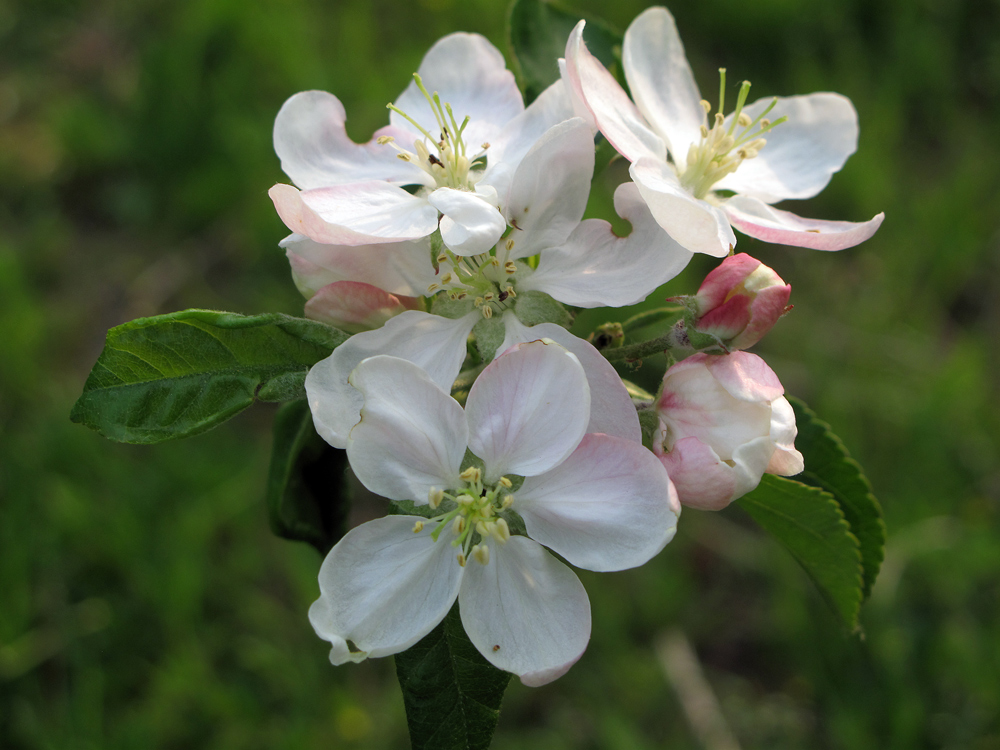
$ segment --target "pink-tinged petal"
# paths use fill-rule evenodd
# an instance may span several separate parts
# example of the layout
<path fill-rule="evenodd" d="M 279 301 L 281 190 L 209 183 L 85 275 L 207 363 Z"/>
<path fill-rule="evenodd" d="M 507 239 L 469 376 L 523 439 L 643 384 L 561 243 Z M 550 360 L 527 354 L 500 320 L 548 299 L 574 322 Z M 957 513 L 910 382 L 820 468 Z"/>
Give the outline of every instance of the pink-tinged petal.
<path fill-rule="evenodd" d="M 834 173 L 840 170 L 849 156 L 856 151 L 859 131 L 857 113 L 850 100 L 839 94 L 823 92 L 802 96 L 778 97 L 776 106 L 766 115 L 772 122 L 783 116 L 790 118 L 764 135 L 767 144 L 756 157 L 743 162 L 738 169 L 715 185 L 715 189 L 729 190 L 770 203 L 786 199 L 802 199 L 813 197 L 825 187 Z M 754 120 L 775 98 L 771 97 L 758 100 L 742 110 Z"/>
<path fill-rule="evenodd" d="M 472 328 L 482 317 L 476 312 L 457 319 L 450 319 L 418 311 L 407 311 L 389 320 L 382 328 L 357 334 L 335 349 L 332 355 L 313 366 L 306 377 L 305 387 L 316 430 L 331 446 L 345 449 L 350 431 L 359 422 L 363 396 L 347 382 L 350 374 L 362 360 L 381 353 L 406 359 L 420 366 L 435 384 L 448 391 L 455 379 L 466 356 L 466 340 Z"/>
<path fill-rule="evenodd" d="M 480 194 L 448 188 L 439 188 L 428 196 L 428 202 L 443 214 L 440 224 L 442 240 L 456 254 L 466 256 L 479 254 L 487 251 L 494 246 L 506 230 L 507 225 L 496 205 Z"/>
<path fill-rule="evenodd" d="M 327 285 L 318 291 L 305 305 L 305 317 L 327 323 L 350 333 L 356 333 L 380 327 L 391 318 L 409 309 L 415 309 L 419 303 L 414 297 L 397 297 L 369 284 L 350 281 L 338 281 Z"/>
<path fill-rule="evenodd" d="M 333 95 L 320 91 L 306 91 L 294 95 L 285 102 L 276 118 L 273 137 L 275 150 L 281 161 L 282 169 L 301 190 L 374 180 L 386 181 L 395 185 L 428 184 L 430 177 L 416 166 L 396 158 L 397 151 L 390 146 L 378 144 L 376 140 L 380 135 L 401 138 L 405 149 L 412 145 L 412 135 L 391 127 L 380 129 L 369 143 L 355 144 L 347 134 L 345 128 L 346 115 L 342 103 Z"/>
<path fill-rule="evenodd" d="M 271 187 L 269 194 L 281 219 L 291 231 L 308 237 L 319 243 L 337 245 L 361 245 L 415 240 L 433 233 L 437 227 L 437 210 L 424 199 L 413 195 L 402 189 L 382 182 L 367 182 L 304 191 L 300 192 L 291 186 L 280 184 Z"/>
<path fill-rule="evenodd" d="M 558 554 L 576 567 L 597 571 L 623 570 L 644 564 L 661 550 L 673 537 L 676 530 L 676 493 L 662 465 L 649 450 L 633 442 L 602 434 L 591 434 L 585 436 L 573 454 L 558 466 L 542 475 L 526 478 L 511 507 L 523 517 L 529 536 Z"/>
<path fill-rule="evenodd" d="M 782 397 L 772 402 L 771 440 L 775 443 L 775 450 L 766 468 L 766 472 L 783 476 L 793 476 L 800 473 L 804 470 L 804 459 L 800 452 L 794 448 L 794 440 L 797 434 L 794 411 L 786 398 Z"/>
<path fill-rule="evenodd" d="M 700 127 L 705 123 L 705 114 L 700 104 L 701 98 L 690 67 L 672 15 L 664 7 L 653 7 L 648 9 L 635 18 L 625 33 L 622 54 L 624 72 L 637 107 L 650 125 L 664 140 L 675 161 L 685 162 L 689 146 L 700 140 Z"/>
<path fill-rule="evenodd" d="M 584 120 L 595 135 L 599 130 L 596 120 L 592 112 L 585 102 L 578 74 L 571 78 L 565 58 L 558 58 L 558 64 L 561 81 L 564 83 L 572 109 L 573 115 Z"/>
<path fill-rule="evenodd" d="M 574 117 L 574 111 L 570 102 L 567 86 L 560 80 L 549 86 L 520 114 L 506 124 L 487 149 L 487 167 L 481 182 L 493 186 L 501 196 L 507 195 L 513 174 L 533 145 L 552 127 L 563 121 Z"/>
<path fill-rule="evenodd" d="M 504 544 L 490 544 L 490 560 L 485 566 L 474 560 L 467 563 L 459 594 L 459 605 L 463 626 L 471 641 L 485 658 L 499 668 L 517 674 L 526 686 L 541 686 L 561 676 L 582 656 L 590 637 L 591 619 L 589 600 L 581 582 L 572 571 L 545 551 L 539 544 L 525 537 L 514 536 Z"/>
<path fill-rule="evenodd" d="M 750 321 L 740 335 L 736 336 L 730 344 L 735 349 L 746 349 L 758 342 L 787 310 L 791 292 L 791 285 L 769 287 L 757 293 L 750 306 Z"/>
<path fill-rule="evenodd" d="M 767 459 L 758 460 L 759 471 L 752 471 L 744 455 L 742 461 L 722 461 L 711 448 L 696 437 L 686 437 L 676 442 L 670 452 L 659 456 L 675 487 L 682 505 L 704 510 L 720 510 L 755 487 L 759 482 Z M 741 451 L 756 456 L 767 441 L 759 437 L 747 451 L 741 445 Z"/>
<path fill-rule="evenodd" d="M 484 369 L 471 388 L 466 404 L 470 435 L 469 449 L 484 461 L 487 481 L 494 482 L 507 473 L 530 477 L 545 472 L 557 465 L 573 452 L 584 435 L 590 418 L 590 395 L 587 379 L 579 360 L 565 348 L 553 342 L 536 341 L 517 346 L 505 352 Z"/>
<path fill-rule="evenodd" d="M 707 310 L 723 304 L 733 289 L 743 284 L 750 275 L 762 265 L 760 261 L 743 252 L 724 259 L 722 263 L 714 269 L 707 275 L 699 288 L 696 296 L 699 310 Z"/>
<path fill-rule="evenodd" d="M 594 145 L 590 130 L 582 119 L 572 118 L 553 127 L 542 136 L 530 150 L 515 173 L 504 206 L 505 219 L 515 230 L 507 239 L 512 242 L 509 257 L 514 259 L 532 256 L 547 248 L 558 246 L 568 238 L 582 218 L 589 196 L 594 167 Z"/>
<path fill-rule="evenodd" d="M 736 244 L 736 240 L 725 214 L 718 208 L 694 197 L 681 184 L 672 165 L 665 162 L 651 159 L 641 159 L 631 165 L 630 174 L 656 221 L 673 239 L 690 252 L 697 252 L 724 258 Z"/>
<path fill-rule="evenodd" d="M 745 401 L 773 401 L 783 396 L 784 390 L 777 376 L 761 357 L 748 352 L 737 351 L 722 356 L 699 354 L 694 356 L 704 363 L 712 375 L 725 390 L 735 398 Z"/>
<path fill-rule="evenodd" d="M 559 325 L 547 323 L 529 327 L 522 325 L 513 312 L 506 312 L 504 318 L 506 337 L 497 352 L 503 352 L 517 344 L 544 338 L 553 340 L 575 355 L 583 367 L 590 389 L 590 419 L 586 429 L 587 433 L 606 433 L 641 444 L 642 434 L 635 407 L 619 376 L 610 363 L 589 343 L 575 336 Z"/>
<path fill-rule="evenodd" d="M 605 306 L 619 307 L 640 302 L 657 287 L 675 277 L 686 266 L 692 255 L 667 235 L 653 218 L 634 183 L 624 183 L 615 191 L 615 205 L 617 213 L 632 224 L 632 232 L 623 238 L 615 235 L 610 224 L 604 220 L 591 219 L 580 223 L 563 245 L 542 251 L 537 268 L 532 275 L 518 285 L 518 289 L 543 291 L 563 303 L 585 308 Z"/>
<path fill-rule="evenodd" d="M 644 121 L 641 115 L 626 93 L 604 66 L 590 53 L 583 41 L 583 30 L 586 22 L 580 21 L 568 39 L 565 56 L 567 77 L 570 85 L 590 110 L 598 127 L 615 149 L 632 162 L 644 157 L 664 162 L 666 156 L 666 147 L 663 141 Z"/>
<path fill-rule="evenodd" d="M 281 241 L 280 246 L 285 249 L 292 267 L 293 278 L 297 287 L 304 296 L 311 297 L 327 284 L 338 281 L 354 281 L 374 285 L 392 294 L 414 297 L 426 294 L 427 287 L 437 279 L 431 260 L 429 240 L 423 239 L 410 242 L 354 246 L 331 245 L 321 244 L 301 235 L 293 234 Z"/>
<path fill-rule="evenodd" d="M 698 319 L 696 328 L 699 332 L 711 334 L 724 341 L 728 341 L 734 339 L 746 329 L 751 322 L 750 297 L 743 295 L 737 295 L 711 310 Z"/>
<path fill-rule="evenodd" d="M 426 54 L 418 70 L 426 89 L 432 94 L 438 92 L 442 103 L 450 103 L 459 125 L 467 115 L 470 121 L 463 134 L 463 139 L 473 153 L 485 142 L 492 141 L 506 123 L 524 110 L 523 100 L 513 74 L 506 69 L 503 55 L 487 40 L 478 34 L 456 33 L 440 39 Z M 428 102 L 413 81 L 393 103 L 436 137 L 436 120 Z M 395 112 L 390 112 L 390 122 L 396 127 L 415 132 L 412 125 Z"/>
<path fill-rule="evenodd" d="M 347 455 L 354 474 L 372 492 L 394 500 L 410 500 L 425 505 L 431 488 L 445 489 L 460 486 L 459 472 L 468 442 L 468 428 L 462 407 L 449 394 L 432 381 L 420 367 L 404 359 L 379 354 L 362 361 L 350 374 L 350 384 L 360 392 L 364 399 L 359 422 L 352 429 L 347 440 Z"/>
<path fill-rule="evenodd" d="M 880 226 L 884 218 L 884 213 L 880 213 L 867 222 L 827 221 L 800 217 L 792 213 L 774 208 L 755 198 L 743 196 L 735 196 L 723 203 L 723 209 L 734 227 L 746 235 L 768 242 L 827 251 L 837 251 L 858 245 L 873 236 Z"/>
<path fill-rule="evenodd" d="M 447 614 L 457 597 L 463 577 L 463 569 L 458 565 L 446 529 L 437 543 L 430 537 L 435 525 L 429 523 L 418 533 L 413 532 L 414 524 L 425 519 L 412 516 L 390 516 L 366 523 L 350 531 L 328 554 L 321 567 L 319 577 L 321 595 L 309 611 L 310 620 L 318 636 L 332 643 L 330 658 L 334 664 L 394 654 L 405 650 L 429 633 Z M 349 651 L 348 640 L 358 649 Z"/>

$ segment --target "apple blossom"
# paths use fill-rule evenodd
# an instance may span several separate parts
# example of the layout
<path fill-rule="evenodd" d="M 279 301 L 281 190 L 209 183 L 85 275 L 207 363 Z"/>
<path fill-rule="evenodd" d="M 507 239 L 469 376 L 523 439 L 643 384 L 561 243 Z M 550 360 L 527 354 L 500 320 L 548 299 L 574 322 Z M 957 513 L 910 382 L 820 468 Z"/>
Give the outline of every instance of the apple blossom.
<path fill-rule="evenodd" d="M 659 420 L 659 434 L 652 445 L 675 485 L 682 504 L 706 510 L 718 510 L 755 488 L 765 472 L 789 477 L 803 471 L 803 458 L 793 445 L 797 433 L 793 409 L 783 395 L 784 390 L 777 377 L 761 358 L 748 352 L 737 351 L 727 355 L 694 354 L 668 369 L 655 405 Z"/>
<path fill-rule="evenodd" d="M 589 640 L 591 623 L 587 594 L 571 570 L 544 550 L 543 545 L 578 567 L 599 571 L 621 570 L 643 564 L 665 546 L 673 536 L 680 508 L 664 467 L 638 443 L 603 434 L 588 434 L 591 390 L 578 358 L 554 342 L 544 340 L 518 345 L 486 367 L 471 389 L 464 409 L 415 363 L 385 355 L 364 359 L 349 377 L 364 402 L 358 420 L 351 430 L 346 450 L 354 473 L 369 490 L 388 498 L 429 508 L 430 516 L 391 516 L 369 522 L 349 532 L 330 552 L 320 570 L 321 596 L 309 611 L 316 632 L 332 644 L 330 659 L 334 664 L 399 653 L 433 630 L 458 599 L 463 626 L 473 644 L 493 665 L 518 675 L 526 685 L 542 685 L 562 675 L 580 658 Z M 521 521 L 528 536 L 511 535 Z M 478 459 L 469 464 L 467 450 Z"/>
<path fill-rule="evenodd" d="M 408 88 L 390 106 L 390 123 L 365 144 L 356 144 L 345 134 L 345 110 L 336 96 L 313 90 L 296 94 L 284 104 L 275 121 L 274 144 L 285 172 L 300 189 L 280 184 L 269 191 L 278 213 L 290 229 L 317 242 L 332 245 L 364 245 L 415 241 L 439 230 L 445 246 L 462 255 L 482 253 L 494 245 L 509 228 L 501 211 L 512 175 L 534 141 L 551 126 L 573 115 L 562 82 L 554 84 L 526 109 L 512 73 L 506 70 L 502 54 L 480 35 L 458 33 L 440 39 L 426 55 Z M 416 186 L 415 192 L 405 191 L 404 186 Z"/>
<path fill-rule="evenodd" d="M 657 221 L 683 248 L 723 258 L 737 242 L 731 228 L 765 241 L 824 250 L 838 250 L 856 245 L 873 235 L 883 220 L 881 213 L 866 223 L 834 222 L 802 218 L 768 205 L 781 200 L 809 198 L 817 194 L 856 149 L 858 136 L 857 114 L 849 99 L 832 92 L 761 100 L 745 106 L 750 84 L 741 84 L 734 113 L 725 116 L 725 69 L 721 69 L 719 107 L 710 124 L 705 122 L 713 106 L 700 97 L 671 13 L 660 7 L 647 9 L 630 24 L 623 41 L 622 64 L 635 103 L 582 42 L 583 20 L 569 36 L 563 70 L 578 114 L 583 113 L 631 163 L 630 174 Z"/>

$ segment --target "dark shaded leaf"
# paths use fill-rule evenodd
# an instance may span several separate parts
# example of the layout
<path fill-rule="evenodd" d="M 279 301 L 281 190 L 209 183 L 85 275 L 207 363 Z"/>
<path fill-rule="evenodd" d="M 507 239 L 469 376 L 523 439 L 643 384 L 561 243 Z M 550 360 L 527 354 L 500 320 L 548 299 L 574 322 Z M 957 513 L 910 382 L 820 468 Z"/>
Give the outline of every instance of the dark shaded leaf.
<path fill-rule="evenodd" d="M 304 397 L 304 378 L 310 366 L 331 353 L 349 335 L 324 324 L 281 314 L 250 316 L 207 310 L 190 310 L 135 320 L 109 330 L 104 349 L 85 384 L 83 393 L 73 408 L 70 418 L 115 441 L 149 444 L 198 434 L 213 428 L 257 401 L 282 401 Z"/>
<path fill-rule="evenodd" d="M 490 665 L 464 634 L 457 603 L 442 623 L 424 638 L 408 650 L 395 656 L 397 674 L 402 690 L 410 735 L 413 750 L 486 750 L 489 746 L 498 721 L 501 701 L 511 675 Z"/>
<path fill-rule="evenodd" d="M 309 542 L 324 556 L 346 532 L 346 523 L 350 502 L 345 474 L 348 466 L 346 451 L 333 448 L 316 433 L 306 400 L 298 400 L 283 405 L 276 415 L 273 432 L 274 438 L 267 487 L 267 503 L 272 531 L 280 538 Z"/>

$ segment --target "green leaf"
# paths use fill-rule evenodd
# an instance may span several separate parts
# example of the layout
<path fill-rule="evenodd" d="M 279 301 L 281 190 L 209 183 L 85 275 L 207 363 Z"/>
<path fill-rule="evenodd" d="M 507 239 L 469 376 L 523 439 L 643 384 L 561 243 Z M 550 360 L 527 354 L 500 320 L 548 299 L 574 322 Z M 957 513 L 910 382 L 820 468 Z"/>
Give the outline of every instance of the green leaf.
<path fill-rule="evenodd" d="M 825 491 L 786 478 L 765 474 L 757 488 L 736 501 L 761 527 L 777 539 L 805 569 L 829 604 L 851 630 L 856 629 L 862 594 L 862 572 L 859 545 L 834 497 Z"/>
<path fill-rule="evenodd" d="M 413 750 L 486 750 L 489 746 L 498 721 L 501 701 L 511 675 L 491 665 L 478 651 L 464 633 L 457 603 L 442 623 L 410 649 L 395 656 L 397 675 L 401 686 Z"/>
<path fill-rule="evenodd" d="M 277 412 L 274 424 L 272 453 L 267 486 L 267 503 L 272 531 L 279 537 L 308 542 L 324 556 L 347 531 L 346 525 L 350 502 L 345 475 L 348 464 L 345 451 L 333 448 L 316 433 L 307 401 L 303 399 L 284 404 Z"/>
<path fill-rule="evenodd" d="M 206 310 L 191 310 L 136 320 L 109 330 L 104 349 L 86 382 L 82 395 L 73 408 L 70 418 L 116 441 L 147 444 L 194 435 L 211 429 L 257 401 L 281 401 L 304 397 L 304 378 L 310 366 L 329 355 L 349 335 L 327 325 L 282 314 L 249 316 Z"/>
<path fill-rule="evenodd" d="M 830 493 L 837 499 L 853 533 L 859 539 L 864 579 L 863 596 L 867 600 L 883 562 L 886 539 L 886 530 L 881 508 L 859 464 L 851 458 L 844 444 L 832 431 L 829 424 L 821 420 L 800 400 L 790 397 L 789 401 L 794 409 L 798 431 L 795 444 L 805 459 L 805 471 L 796 476 L 797 480 L 820 488 Z"/>
<path fill-rule="evenodd" d="M 583 37 L 589 49 L 610 71 L 615 72 L 623 36 L 601 20 L 579 13 L 557 3 L 540 0 L 514 0 L 510 7 L 507 26 L 508 42 L 514 63 L 514 68 L 521 82 L 527 102 L 533 101 L 541 92 L 560 77 L 557 60 L 565 56 L 566 44 L 570 33 L 580 19 L 587 19 Z"/>

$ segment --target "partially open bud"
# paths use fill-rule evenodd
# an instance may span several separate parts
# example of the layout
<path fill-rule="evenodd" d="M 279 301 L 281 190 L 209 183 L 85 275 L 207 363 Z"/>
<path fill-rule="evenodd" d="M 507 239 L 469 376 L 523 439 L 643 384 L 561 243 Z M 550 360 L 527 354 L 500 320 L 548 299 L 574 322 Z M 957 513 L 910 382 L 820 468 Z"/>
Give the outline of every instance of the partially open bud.
<path fill-rule="evenodd" d="M 713 336 L 726 350 L 741 350 L 751 347 L 761 339 L 787 310 L 791 289 L 773 270 L 747 254 L 742 253 L 728 257 L 707 276 L 695 296 L 690 298 L 694 313 L 693 332 Z"/>

